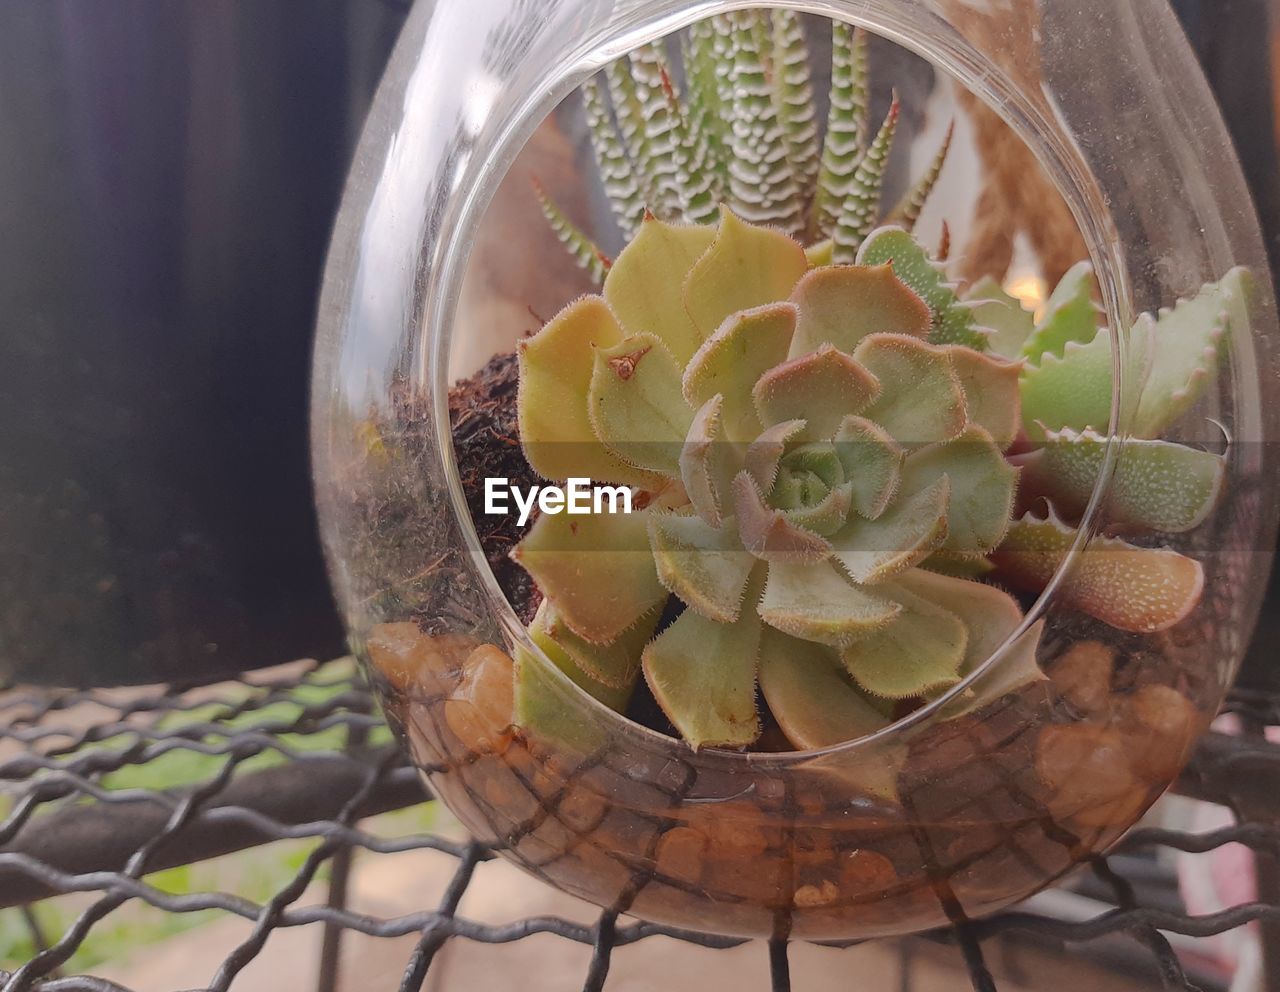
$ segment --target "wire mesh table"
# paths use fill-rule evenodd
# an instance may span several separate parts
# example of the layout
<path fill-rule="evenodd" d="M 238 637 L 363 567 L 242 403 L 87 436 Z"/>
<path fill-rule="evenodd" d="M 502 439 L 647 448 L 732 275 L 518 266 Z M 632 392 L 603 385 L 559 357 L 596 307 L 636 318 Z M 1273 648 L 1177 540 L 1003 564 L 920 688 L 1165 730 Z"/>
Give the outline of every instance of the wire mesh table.
<path fill-rule="evenodd" d="M 721 950 L 745 943 L 628 920 L 612 909 L 601 911 L 593 924 L 544 915 L 495 925 L 458 913 L 478 866 L 495 855 L 482 844 L 430 830 L 407 830 L 389 837 L 368 832 L 361 823 L 378 814 L 431 802 L 416 772 L 401 756 L 352 662 L 296 664 L 220 685 L 88 692 L 16 689 L 0 694 L 0 912 L 19 912 L 29 936 L 29 952 L 0 969 L 0 992 L 126 989 L 67 967 L 95 929 L 122 906 L 141 903 L 176 917 L 213 914 L 243 918 L 251 929 L 200 988 L 225 991 L 281 930 L 315 924 L 324 928 L 317 967 L 320 992 L 335 990 L 343 934 L 388 938 L 417 935 L 398 988 L 421 990 L 447 941 L 505 944 L 542 934 L 589 946 L 591 954 L 581 981 L 585 991 L 605 989 L 614 949 L 662 936 Z M 1280 990 L 1280 745 L 1267 741 L 1266 728 L 1280 726 L 1280 699 L 1237 692 L 1227 705 L 1241 733 L 1207 735 L 1178 788 L 1182 794 L 1230 809 L 1235 823 L 1202 833 L 1143 826 L 1066 893 L 1049 893 L 998 917 L 965 923 L 930 938 L 959 946 L 972 988 L 981 992 L 1003 987 L 988 963 L 991 947 L 1010 941 L 1031 941 L 1093 955 L 1105 943 L 1114 961 L 1159 979 L 1153 987 L 1188 989 L 1225 985 L 1225 980 L 1195 973 L 1183 963 L 1197 940 L 1245 927 L 1257 929 L 1263 960 L 1256 989 Z M 353 860 L 412 851 L 433 851 L 453 859 L 452 875 L 438 904 L 401 915 L 378 916 L 351 910 L 346 894 Z M 178 893 L 154 883 L 158 872 L 284 839 L 311 844 L 298 865 L 261 901 L 198 886 Z M 1208 914 L 1190 915 L 1150 852 L 1173 851 L 1206 856 L 1236 843 L 1253 850 L 1258 897 Z M 779 940 L 768 945 L 768 970 L 757 987 L 791 990 L 789 945 Z M 76 913 L 52 930 L 32 909 L 41 899 L 79 893 Z M 328 881 L 323 905 L 303 905 L 300 898 L 324 873 Z M 906 956 L 899 988 L 913 989 Z"/>

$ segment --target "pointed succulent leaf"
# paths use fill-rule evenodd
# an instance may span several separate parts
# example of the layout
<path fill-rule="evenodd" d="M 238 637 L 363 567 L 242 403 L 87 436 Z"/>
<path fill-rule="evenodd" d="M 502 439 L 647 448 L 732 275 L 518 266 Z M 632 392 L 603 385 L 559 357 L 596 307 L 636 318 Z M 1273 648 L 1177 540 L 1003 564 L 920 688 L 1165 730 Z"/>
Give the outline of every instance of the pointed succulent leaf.
<path fill-rule="evenodd" d="M 720 410 L 724 399 L 718 394 L 708 399 L 695 415 L 679 457 L 680 474 L 685 490 L 696 513 L 712 527 L 721 526 L 724 509 L 729 505 L 732 478 L 738 471 L 735 454 L 730 445 L 717 440 L 721 434 Z"/>
<path fill-rule="evenodd" d="M 1205 285 L 1196 296 L 1180 302 L 1171 310 L 1162 310 L 1156 323 L 1150 367 L 1139 401 L 1132 432 L 1141 439 L 1158 437 L 1193 405 L 1216 373 L 1231 315 L 1245 305 L 1247 270 L 1235 268 L 1221 282 Z"/>
<path fill-rule="evenodd" d="M 649 534 L 659 578 L 666 588 L 703 616 L 720 623 L 732 623 L 738 619 L 749 576 L 756 561 L 742 546 L 731 517 L 720 529 L 712 527 L 699 517 L 673 514 L 653 514 L 649 523 Z"/>
<path fill-rule="evenodd" d="M 882 427 L 864 418 L 850 416 L 844 418 L 834 437 L 834 446 L 843 466 L 845 476 L 853 487 L 853 506 L 861 516 L 873 520 L 881 516 L 898 490 L 904 451 Z"/>
<path fill-rule="evenodd" d="M 655 608 L 641 618 L 614 641 L 606 645 L 594 644 L 580 637 L 556 612 L 550 601 L 544 599 L 530 631 L 538 643 L 537 631 L 544 633 L 568 656 L 581 671 L 604 686 L 629 692 L 639 674 L 641 652 L 653 635 L 661 615 L 660 609 Z"/>
<path fill-rule="evenodd" d="M 684 120 L 673 88 L 665 48 L 661 42 L 652 42 L 638 48 L 629 55 L 636 96 L 639 101 L 648 156 L 648 170 L 655 198 L 650 207 L 659 217 L 669 220 L 682 220 L 687 194 L 682 182 L 684 142 Z"/>
<path fill-rule="evenodd" d="M 946 576 L 921 569 L 914 569 L 898 577 L 895 584 L 957 616 L 965 625 L 968 631 L 965 654 L 959 673 L 963 677 L 974 671 L 992 657 L 1022 623 L 1023 614 L 1016 600 L 1007 593 L 990 585 Z"/>
<path fill-rule="evenodd" d="M 899 604 L 854 585 L 829 562 L 792 563 L 779 561 L 769 564 L 767 584 L 759 608 L 760 617 L 774 629 L 795 637 L 837 647 L 844 647 L 892 622 L 903 610 Z"/>
<path fill-rule="evenodd" d="M 809 265 L 802 247 L 794 240 L 776 230 L 746 224 L 727 208 L 722 211 L 720 226 L 712 245 L 696 262 L 683 284 L 683 303 L 699 334 L 699 341 L 706 339 L 719 329 L 727 318 L 738 312 L 786 300 Z"/>
<path fill-rule="evenodd" d="M 852 677 L 867 692 L 888 699 L 906 699 L 956 682 L 966 653 L 968 633 L 964 623 L 952 613 L 899 585 L 878 591 L 897 602 L 904 608 L 898 620 L 841 650 L 842 661 Z"/>
<path fill-rule="evenodd" d="M 592 753 L 603 743 L 604 737 L 600 722 L 582 719 L 580 702 L 566 705 L 575 690 L 564 684 L 565 679 L 604 705 L 621 713 L 627 702 L 619 691 L 595 682 L 573 663 L 572 659 L 547 638 L 550 650 L 543 648 L 539 654 L 519 646 L 514 653 L 515 670 L 513 692 L 514 723 L 541 740 L 555 743 L 558 749 L 584 755 Z"/>
<path fill-rule="evenodd" d="M 759 680 L 761 691 L 787 739 L 799 749 L 820 749 L 872 734 L 888 726 L 891 720 L 869 703 L 851 683 L 837 653 L 827 647 L 795 639 L 766 628 L 761 639 Z"/>
<path fill-rule="evenodd" d="M 1115 538 L 1095 537 L 1075 560 L 1057 592 L 1062 601 L 1119 629 L 1136 633 L 1153 633 L 1172 627 L 1190 615 L 1200 601 L 1205 581 L 1201 564 L 1170 549 L 1139 548 Z M 993 557 L 1002 577 L 1018 588 L 1036 593 L 1046 587 L 1066 559 L 1079 534 L 1051 513 L 1043 520 L 1029 514 L 1012 524 L 1007 537 Z"/>
<path fill-rule="evenodd" d="M 933 190 L 938 182 L 952 146 L 956 124 L 953 119 L 946 132 L 942 145 L 926 171 L 917 182 L 905 195 L 889 216 L 889 223 L 899 226 L 909 232 L 913 231 Z"/>
<path fill-rule="evenodd" d="M 983 579 L 996 569 L 988 558 L 954 553 L 943 550 L 939 550 L 923 561 L 919 567 L 939 574 L 955 578 L 973 580 Z"/>
<path fill-rule="evenodd" d="M 892 333 L 924 338 L 929 334 L 931 312 L 923 300 L 896 277 L 891 266 L 864 267 L 827 265 L 807 273 L 796 286 L 791 298 L 800 311 L 790 354 L 792 358 L 804 356 L 826 343 L 850 354 L 866 336 L 875 333 Z"/>
<path fill-rule="evenodd" d="M 1129 525 L 1151 530 L 1173 533 L 1187 532 L 1202 523 L 1217 502 L 1223 484 L 1225 465 L 1223 458 L 1208 452 L 1161 440 L 1129 440 L 1120 445 L 1105 512 L 1108 523 Z M 1027 457 L 1025 472 L 1034 491 L 1049 494 L 1063 510 L 1076 515 L 1083 513 L 1093 493 L 1103 466 L 1108 440 L 1093 430 L 1078 432 L 1068 429 L 1047 433 L 1045 447 Z"/>
<path fill-rule="evenodd" d="M 532 337 L 521 342 L 517 350 L 519 371 L 517 406 L 521 440 L 526 458 L 535 471 L 547 479 L 561 480 L 582 475 L 599 481 L 650 487 L 657 478 L 623 462 L 603 447 L 590 422 L 588 397 L 593 365 L 593 348 L 613 346 L 622 339 L 621 328 L 602 299 L 589 295 L 570 305 Z"/>
<path fill-rule="evenodd" d="M 992 332 L 989 341 L 990 351 L 1009 359 L 1018 359 L 1025 343 L 1035 329 L 1035 318 L 1033 313 L 1025 309 L 1019 300 L 1006 292 L 1000 284 L 988 276 L 973 285 L 966 302 L 971 308 L 975 324 Z"/>
<path fill-rule="evenodd" d="M 544 215 L 553 231 L 580 267 L 588 272 L 597 286 L 603 282 L 611 261 L 589 237 L 576 225 L 569 218 L 547 193 L 540 183 L 535 182 L 535 192 Z"/>
<path fill-rule="evenodd" d="M 616 218 L 625 235 L 629 238 L 633 236 L 640 225 L 645 213 L 645 205 L 632 162 L 628 156 L 618 129 L 608 111 L 598 78 L 594 77 L 583 84 L 582 90 L 586 122 L 604 190 Z"/>
<path fill-rule="evenodd" d="M 959 302 L 953 286 L 947 282 L 941 269 L 907 231 L 897 227 L 883 227 L 868 236 L 859 250 L 857 260 L 859 265 L 871 266 L 892 264 L 897 277 L 929 305 L 933 318 L 930 340 L 936 344 L 961 344 L 981 351 L 986 350 L 988 335 L 975 324 L 972 309 Z"/>
<path fill-rule="evenodd" d="M 609 451 L 628 464 L 674 478 L 680 475 L 679 457 L 694 414 L 681 392 L 679 365 L 660 339 L 651 334 L 636 334 L 613 346 L 596 350 L 588 403 L 592 427 Z"/>
<path fill-rule="evenodd" d="M 635 80 L 630 59 L 624 57 L 613 60 L 605 68 L 605 76 L 609 87 L 611 103 L 617 120 L 618 128 L 626 154 L 633 166 L 640 194 L 646 209 L 656 215 L 660 214 L 660 198 L 652 166 L 653 155 L 645 125 L 644 104 Z M 672 219 L 664 216 L 663 221 Z"/>
<path fill-rule="evenodd" d="M 579 636 L 594 644 L 609 644 L 667 598 L 667 590 L 660 584 L 648 540 L 646 511 L 629 514 L 542 514 L 512 553 L 513 558 L 527 570 L 559 616 Z"/>
<path fill-rule="evenodd" d="M 705 338 L 684 308 L 683 285 L 691 270 L 716 237 L 715 228 L 672 225 L 648 217 L 641 225 L 639 232 L 616 259 L 605 281 L 603 293 L 617 319 L 628 333 L 654 333 L 661 338 L 681 364 L 686 363 Z"/>
<path fill-rule="evenodd" d="M 790 522 L 815 533 L 827 537 L 833 535 L 843 527 L 852 511 L 854 487 L 852 483 L 843 483 L 834 487 L 818 502 L 811 506 L 804 506 L 783 510 L 784 514 Z"/>
<path fill-rule="evenodd" d="M 578 664 L 577 659 L 563 645 L 553 638 L 547 630 L 545 612 L 540 610 L 529 630 L 530 637 L 554 665 L 567 675 L 574 684 L 611 709 L 620 712 L 624 709 L 631 695 L 638 670 L 638 665 L 624 684 L 616 685 L 604 682 Z"/>
<path fill-rule="evenodd" d="M 811 219 L 811 233 L 819 240 L 832 237 L 839 211 L 846 198 L 855 172 L 864 152 L 868 128 L 869 83 L 868 78 L 868 42 L 866 33 L 842 22 L 833 22 L 832 69 L 829 113 L 818 184 Z"/>
<path fill-rule="evenodd" d="M 754 599 L 737 623 L 721 624 L 707 619 L 694 610 L 687 610 L 652 642 L 643 653 L 643 669 L 652 693 L 672 724 L 695 750 L 709 746 L 737 748 L 752 744 L 761 733 L 756 704 L 756 678 L 762 625 L 754 609 Z"/>
<path fill-rule="evenodd" d="M 1021 351 L 1022 357 L 1035 364 L 1039 364 L 1043 355 L 1049 353 L 1061 358 L 1066 344 L 1073 341 L 1084 344 L 1093 340 L 1098 331 L 1100 310 L 1093 300 L 1095 281 L 1091 264 L 1087 261 L 1078 263 L 1065 274 L 1045 304 L 1044 314 L 1037 323 L 1033 332 L 1026 340 Z"/>
<path fill-rule="evenodd" d="M 862 415 L 879 424 L 901 445 L 908 448 L 956 437 L 964 428 L 966 420 L 964 393 L 949 356 L 945 350 L 911 337 L 889 334 L 873 334 L 864 339 L 854 352 L 853 358 L 874 375 L 881 385 L 881 395 Z"/>
<path fill-rule="evenodd" d="M 948 534 L 941 548 L 959 554 L 986 555 L 998 545 L 1006 533 L 1013 507 L 1019 470 L 1007 462 L 989 434 L 980 426 L 971 426 L 957 438 L 921 449 L 907 456 L 903 469 L 902 486 L 904 494 L 928 490 L 944 477 L 950 480 L 950 497 L 947 520 Z"/>
<path fill-rule="evenodd" d="M 947 538 L 948 508 L 950 500 L 950 481 L 943 478 L 926 489 L 900 499 L 875 520 L 855 518 L 831 540 L 834 557 L 854 581 L 860 584 L 877 583 L 918 564 L 941 547 Z"/>
<path fill-rule="evenodd" d="M 833 265 L 834 246 L 832 239 L 828 238 L 806 247 L 806 258 L 811 270 Z"/>
<path fill-rule="evenodd" d="M 880 211 L 881 191 L 900 116 L 900 104 L 895 93 L 886 117 L 875 138 L 859 162 L 839 211 L 833 233 L 833 261 L 837 264 L 852 264 L 857 258 L 858 249 L 876 226 Z"/>
<path fill-rule="evenodd" d="M 791 303 L 776 303 L 732 314 L 699 348 L 684 371 L 682 384 L 683 394 L 690 404 L 700 405 L 716 394 L 723 396 L 721 418 L 727 440 L 745 442 L 758 435 L 762 427 L 752 395 L 753 387 L 763 373 L 785 360 L 795 326 L 797 312 Z"/>
<path fill-rule="evenodd" d="M 804 420 L 794 420 L 773 425 L 766 429 L 748 446 L 743 466 L 761 492 L 768 492 L 773 488 L 777 475 L 780 461 L 788 443 L 804 429 L 805 424 Z"/>
<path fill-rule="evenodd" d="M 948 353 L 964 393 L 969 423 L 981 426 L 989 432 L 1001 450 L 1007 450 L 1013 443 L 1021 426 L 1020 403 L 1020 378 L 1023 365 L 1019 362 L 1005 362 L 989 354 L 979 353 L 962 346 L 949 346 Z"/>
<path fill-rule="evenodd" d="M 1023 426 L 1030 438 L 1042 438 L 1044 429 L 1071 428 L 1075 430 L 1090 428 L 1105 430 L 1109 428 L 1112 411 L 1113 368 L 1111 331 L 1103 327 L 1089 343 L 1067 342 L 1060 357 L 1048 352 L 1043 355 L 1039 365 L 1027 365 L 1022 372 L 1020 386 Z M 1151 350 L 1149 341 L 1155 325 L 1148 319 L 1139 319 L 1130 337 L 1129 358 L 1133 373 L 1125 378 L 1130 387 L 1130 405 L 1146 377 L 1146 362 Z"/>
<path fill-rule="evenodd" d="M 720 98 L 719 60 L 716 51 L 718 43 L 714 17 L 693 24 L 682 39 L 686 82 L 685 93 L 688 125 L 686 135 L 690 150 L 688 155 L 690 192 L 696 197 L 697 187 L 704 185 L 710 195 L 707 214 L 701 213 L 701 203 L 686 205 L 686 213 L 691 221 L 714 224 L 728 184 L 730 122 Z"/>
<path fill-rule="evenodd" d="M 806 426 L 796 439 L 812 441 L 831 438 L 846 416 L 859 413 L 880 394 L 880 385 L 873 375 L 844 352 L 824 343 L 811 353 L 772 368 L 759 377 L 753 389 L 754 404 L 760 420 L 767 427 L 789 420 L 806 419 Z"/>
<path fill-rule="evenodd" d="M 740 536 L 745 547 L 758 558 L 768 561 L 800 562 L 821 560 L 831 552 L 831 545 L 821 536 L 791 522 L 783 512 L 767 505 L 751 476 L 745 470 L 735 478 L 733 485 L 734 501 Z"/>
<path fill-rule="evenodd" d="M 774 63 L 773 70 L 773 84 L 776 109 L 786 140 L 792 171 L 801 190 L 810 190 L 816 181 L 820 164 L 819 138 L 811 75 L 810 54 L 799 14 L 789 10 L 773 10 L 772 21 Z"/>
<path fill-rule="evenodd" d="M 1046 623 L 1040 619 L 1025 630 L 1002 652 L 993 669 L 986 672 L 972 685 L 940 710 L 939 715 L 944 719 L 953 719 L 986 706 L 1009 694 L 1034 684 L 1048 682 L 1047 677 L 1037 661 L 1038 650 Z M 946 693 L 950 686 L 924 693 L 926 699 L 936 699 Z M 962 675 L 971 674 L 967 666 Z"/>

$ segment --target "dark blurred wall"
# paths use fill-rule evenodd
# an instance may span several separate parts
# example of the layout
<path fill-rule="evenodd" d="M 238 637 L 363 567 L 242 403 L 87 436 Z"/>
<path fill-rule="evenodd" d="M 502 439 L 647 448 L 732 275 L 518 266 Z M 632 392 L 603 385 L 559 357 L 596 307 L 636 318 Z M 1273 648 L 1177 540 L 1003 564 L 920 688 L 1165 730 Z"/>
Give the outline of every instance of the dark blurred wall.
<path fill-rule="evenodd" d="M 326 243 L 354 140 L 404 11 L 381 0 L 43 0 L 0 5 L 0 671 L 48 681 L 97 683 L 190 679 L 307 656 L 329 656 L 343 650 L 317 540 L 307 452 L 306 396 L 314 309 Z"/>

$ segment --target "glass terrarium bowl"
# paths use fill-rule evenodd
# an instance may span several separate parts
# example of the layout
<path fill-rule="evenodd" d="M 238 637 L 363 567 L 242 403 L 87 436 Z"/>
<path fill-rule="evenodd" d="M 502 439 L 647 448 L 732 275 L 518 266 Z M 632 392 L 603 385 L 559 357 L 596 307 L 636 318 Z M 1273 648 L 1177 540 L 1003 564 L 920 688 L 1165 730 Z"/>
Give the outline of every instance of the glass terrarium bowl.
<path fill-rule="evenodd" d="M 1112 377 L 1103 461 L 1054 574 L 1022 594 L 1023 620 L 949 689 L 894 712 L 901 719 L 866 737 L 814 750 L 696 748 L 597 702 L 554 665 L 526 632 L 532 585 L 506 553 L 519 537 L 478 510 L 477 475 L 517 463 L 515 358 L 498 358 L 592 284 L 561 252 L 528 181 L 532 172 L 600 243 L 617 248 L 573 91 L 611 60 L 711 15 L 748 8 L 745 3 L 492 1 L 414 7 L 366 130 L 333 242 L 322 305 L 313 398 L 316 486 L 334 581 L 354 646 L 381 692 L 387 713 L 433 790 L 472 832 L 531 873 L 592 902 L 670 925 L 736 935 L 839 939 L 911 932 L 993 911 L 1025 897 L 1116 840 L 1174 780 L 1229 686 L 1256 614 L 1276 522 L 1264 446 L 1274 427 L 1262 399 L 1273 383 L 1274 306 L 1264 278 L 1231 299 L 1218 368 L 1160 438 L 1222 456 L 1222 485 L 1202 520 L 1178 533 L 1132 534 L 1119 478 L 1153 378 L 1129 329 L 1240 266 L 1265 273 L 1257 225 L 1224 129 L 1183 38 L 1163 1 L 984 4 L 886 0 L 775 5 L 857 24 L 879 37 L 872 68 L 911 98 L 894 65 L 919 82 L 916 128 L 904 127 L 912 164 L 929 161 L 950 112 L 961 121 L 948 167 L 918 225 L 927 240 L 948 220 L 953 265 L 981 268 L 1042 306 L 1044 279 L 1061 275 L 1077 242 L 1094 264 Z M 1188 609 L 1141 632 L 1103 622 L 1163 595 L 1158 583 L 1106 579 L 1122 531 L 1133 548 L 1173 548 L 1199 570 Z M 530 726 L 514 717 L 515 658 L 550 716 Z M 1062 197 L 1058 213 L 1025 195 L 1027 170 L 1036 171 L 1040 201 Z M 1005 155 L 991 154 L 991 131 L 1004 128 Z"/>

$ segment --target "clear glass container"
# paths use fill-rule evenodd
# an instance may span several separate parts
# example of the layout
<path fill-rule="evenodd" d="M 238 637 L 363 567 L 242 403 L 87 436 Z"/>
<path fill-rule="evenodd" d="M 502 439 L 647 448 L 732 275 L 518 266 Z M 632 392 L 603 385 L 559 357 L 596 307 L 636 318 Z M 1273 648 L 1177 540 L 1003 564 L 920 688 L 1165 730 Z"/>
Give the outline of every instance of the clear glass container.
<path fill-rule="evenodd" d="M 922 226 L 949 220 L 957 257 L 994 256 L 1008 287 L 1021 277 L 1043 299 L 1042 276 L 1061 274 L 1076 242 L 1092 261 L 1111 339 L 1112 397 L 1105 461 L 1069 555 L 1006 643 L 953 688 L 871 736 L 819 750 L 745 753 L 691 747 L 606 708 L 578 688 L 534 644 L 507 596 L 519 578 L 467 504 L 476 432 L 463 441 L 450 391 L 591 285 L 563 258 L 528 185 L 530 171 L 591 221 L 589 233 L 616 248 L 575 103 L 554 109 L 609 61 L 707 17 L 751 5 L 677 0 L 483 0 L 415 5 L 368 122 L 333 240 L 322 302 L 313 391 L 314 468 L 331 573 L 352 641 L 381 692 L 387 713 L 433 790 L 468 828 L 522 868 L 579 897 L 662 923 L 733 935 L 842 939 L 912 932 L 994 911 L 1029 895 L 1121 836 L 1174 780 L 1229 686 L 1258 610 L 1277 521 L 1266 442 L 1274 436 L 1275 316 L 1267 278 L 1255 278 L 1251 303 L 1232 314 L 1223 360 L 1193 409 L 1161 436 L 1223 454 L 1226 480 L 1211 512 L 1194 530 L 1154 540 L 1200 563 L 1204 586 L 1191 613 L 1157 633 L 1122 633 L 1078 610 L 1073 577 L 1101 561 L 1120 522 L 1112 473 L 1150 384 L 1134 372 L 1136 315 L 1170 306 L 1239 266 L 1266 273 L 1256 220 L 1224 127 L 1182 34 L 1163 0 L 980 3 L 955 0 L 825 0 L 772 5 L 856 24 L 903 51 L 900 64 L 932 67 L 933 86 L 964 110 L 950 179 L 939 184 Z M 563 719 L 537 729 L 512 725 L 512 657 L 534 667 Z M 1007 202 L 1005 229 L 982 196 L 1017 181 L 1030 170 L 1064 209 Z M 494 390 L 490 443 L 513 423 L 514 385 Z M 909 148 L 917 169 L 939 131 L 933 101 Z M 986 139 L 1007 125 L 1003 159 Z"/>

